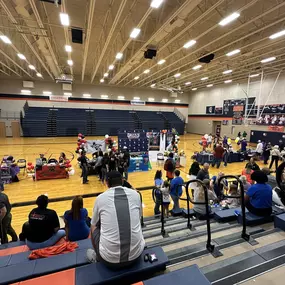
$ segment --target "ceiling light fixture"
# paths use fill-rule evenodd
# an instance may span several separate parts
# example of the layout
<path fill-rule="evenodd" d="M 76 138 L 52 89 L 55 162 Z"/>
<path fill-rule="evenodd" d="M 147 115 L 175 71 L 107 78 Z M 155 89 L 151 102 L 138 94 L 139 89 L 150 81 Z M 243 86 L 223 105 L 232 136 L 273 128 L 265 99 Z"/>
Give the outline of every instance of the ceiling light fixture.
<path fill-rule="evenodd" d="M 196 88 L 192 88 L 192 91 L 196 91 L 198 89 Z"/>
<path fill-rule="evenodd" d="M 104 78 L 100 79 L 100 83 L 104 83 L 104 79 L 102 79 Z"/>
<path fill-rule="evenodd" d="M 147 69 L 142 73 L 147 74 L 151 71 L 148 69 Z"/>
<path fill-rule="evenodd" d="M 161 4 L 162 4 L 164 0 L 154 0 L 152 1 L 150 6 L 153 8 L 159 8 Z"/>
<path fill-rule="evenodd" d="M 31 90 L 21 90 L 21 93 L 26 94 L 31 94 Z"/>
<path fill-rule="evenodd" d="M 234 50 L 226 54 L 228 56 L 232 56 L 241 52 L 239 51 L 241 50 L 237 49 L 235 50 Z"/>
<path fill-rule="evenodd" d="M 36 76 L 42 78 L 43 77 L 41 73 L 36 73 Z"/>
<path fill-rule="evenodd" d="M 157 85 L 154 83 L 155 84 L 151 84 L 150 87 L 153 88 Z"/>
<path fill-rule="evenodd" d="M 19 53 L 17 54 L 20 59 L 25 60 L 26 60 L 26 57 L 22 54 Z"/>
<path fill-rule="evenodd" d="M 131 33 L 130 36 L 130 38 L 134 38 L 133 39 L 137 38 L 138 34 L 139 35 L 141 31 L 142 30 L 138 28 L 134 28 Z"/>
<path fill-rule="evenodd" d="M 275 57 L 271 57 L 261 60 L 261 63 L 265 63 L 273 61 L 277 58 Z"/>
<path fill-rule="evenodd" d="M 163 100 L 162 98 L 162 102 L 166 103 L 167 101 L 168 103 L 168 99 L 164 98 Z"/>
<path fill-rule="evenodd" d="M 65 51 L 68 52 L 72 52 L 72 47 L 69 45 L 65 45 Z"/>
<path fill-rule="evenodd" d="M 118 60 L 122 59 L 123 55 L 124 54 L 120 52 L 116 54 L 116 59 Z"/>
<path fill-rule="evenodd" d="M 35 66 L 31 65 L 27 66 L 32 70 L 35 70 L 36 69 Z"/>
<path fill-rule="evenodd" d="M 197 43 L 196 42 L 195 40 L 191 40 L 189 41 L 186 43 L 185 43 L 183 47 L 187 49 L 188 48 L 189 48 Z"/>
<path fill-rule="evenodd" d="M 85 93 L 84 92 L 83 97 L 88 98 L 92 97 L 91 96 L 91 94 Z"/>
<path fill-rule="evenodd" d="M 140 97 L 133 97 L 134 100 L 140 100 Z"/>
<path fill-rule="evenodd" d="M 43 95 L 52 95 L 52 92 L 50 91 L 43 91 Z"/>
<path fill-rule="evenodd" d="M 138 80 L 139 78 L 139 76 L 137 76 L 133 78 L 135 79 L 133 80 Z"/>
<path fill-rule="evenodd" d="M 213 87 L 213 84 L 210 84 L 205 87 L 209 87 L 207 88 L 212 87 Z"/>
<path fill-rule="evenodd" d="M 223 82 L 226 84 L 231 83 L 233 81 L 231 80 L 227 80 Z"/>
<path fill-rule="evenodd" d="M 148 101 L 152 102 L 156 99 L 150 97 L 149 99 L 148 97 Z"/>
<path fill-rule="evenodd" d="M 110 97 L 107 95 L 101 95 L 101 98 L 106 99 Z"/>
<path fill-rule="evenodd" d="M 114 69 L 114 65 L 110 65 L 109 68 L 109 70 L 113 70 Z"/>
<path fill-rule="evenodd" d="M 253 78 L 260 76 L 259 75 L 261 74 L 253 74 L 248 77 Z"/>
<path fill-rule="evenodd" d="M 70 23 L 68 14 L 64 13 L 60 13 L 60 20 L 62 25 L 65 26 L 69 26 Z"/>
<path fill-rule="evenodd" d="M 118 96 L 119 101 L 120 100 L 124 100 L 125 98 L 125 96 Z"/>
<path fill-rule="evenodd" d="M 6 36 L 4 35 L 0 35 L 0 39 L 5 43 L 7 44 L 11 44 L 12 43 L 10 39 Z"/>
<path fill-rule="evenodd" d="M 176 78 L 177 78 L 181 76 L 181 73 L 178 73 L 173 76 Z"/>
<path fill-rule="evenodd" d="M 73 66 L 73 60 L 67 60 L 67 62 L 69 66 Z"/>
<path fill-rule="evenodd" d="M 164 64 L 166 61 L 167 60 L 163 59 L 157 62 L 159 63 L 156 64 L 160 65 Z"/>
<path fill-rule="evenodd" d="M 191 84 L 191 82 L 186 82 L 185 85 L 187 86 Z"/>
<path fill-rule="evenodd" d="M 285 30 L 283 30 L 274 34 L 269 37 L 271 39 L 275 39 L 285 35 Z"/>
<path fill-rule="evenodd" d="M 180 103 L 182 101 L 180 99 L 176 99 L 175 102 L 176 103 Z"/>
<path fill-rule="evenodd" d="M 64 92 L 64 96 L 72 96 L 72 93 L 68 92 Z"/>
<path fill-rule="evenodd" d="M 228 74 L 232 73 L 232 70 L 227 70 L 222 72 L 224 73 L 222 74 Z"/>
<path fill-rule="evenodd" d="M 201 65 L 197 65 L 192 68 L 193 70 L 197 70 L 201 68 L 203 66 Z"/>
<path fill-rule="evenodd" d="M 109 75 L 110 74 L 106 72 L 105 74 L 104 72 L 104 77 L 108 77 Z"/>
<path fill-rule="evenodd" d="M 201 78 L 201 81 L 204 81 L 208 79 L 210 77 L 205 77 Z"/>
<path fill-rule="evenodd" d="M 220 27 L 221 26 L 224 26 L 230 23 L 236 19 L 240 16 L 240 14 L 236 12 L 234 12 L 234 13 L 225 18 L 219 22 Z"/>

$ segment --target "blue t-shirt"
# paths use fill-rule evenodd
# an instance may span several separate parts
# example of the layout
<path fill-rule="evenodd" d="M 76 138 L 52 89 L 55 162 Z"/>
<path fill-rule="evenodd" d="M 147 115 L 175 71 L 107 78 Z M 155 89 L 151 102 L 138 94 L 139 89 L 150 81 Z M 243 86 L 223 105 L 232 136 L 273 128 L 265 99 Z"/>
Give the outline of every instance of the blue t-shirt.
<path fill-rule="evenodd" d="M 272 189 L 270 185 L 266 184 L 261 184 L 257 183 L 257 184 L 252 185 L 248 190 L 246 194 L 250 197 L 250 202 L 253 207 L 258 208 L 271 208 L 272 206 Z"/>
<path fill-rule="evenodd" d="M 90 231 L 90 229 L 86 223 L 86 220 L 88 216 L 88 214 L 87 209 L 83 208 L 81 209 L 80 210 L 80 219 L 78 220 L 73 220 L 72 216 L 70 212 L 71 211 L 66 211 L 64 215 L 64 219 L 67 221 L 68 227 L 68 233 L 69 231 L 68 237 L 69 241 L 75 241 L 84 239 L 88 238 Z"/>
<path fill-rule="evenodd" d="M 183 179 L 180 176 L 175 178 L 171 181 L 170 188 L 170 194 L 174 196 L 177 196 L 178 193 L 179 198 L 182 194 L 182 186 L 184 183 Z"/>
<path fill-rule="evenodd" d="M 154 183 L 155 181 L 155 186 L 158 187 L 162 187 L 164 182 L 164 180 L 162 179 L 155 179 Z M 155 190 L 155 194 L 158 199 L 160 199 L 160 197 L 161 195 L 159 190 Z"/>

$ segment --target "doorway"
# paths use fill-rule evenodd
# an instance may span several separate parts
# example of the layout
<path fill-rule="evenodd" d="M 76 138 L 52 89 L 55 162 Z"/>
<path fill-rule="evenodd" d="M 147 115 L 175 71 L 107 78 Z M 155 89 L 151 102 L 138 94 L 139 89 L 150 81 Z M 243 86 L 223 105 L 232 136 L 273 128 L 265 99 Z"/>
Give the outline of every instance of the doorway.
<path fill-rule="evenodd" d="M 6 127 L 5 122 L 0 122 L 0 135 L 1 139 L 2 137 L 6 137 Z"/>
<path fill-rule="evenodd" d="M 11 122 L 12 132 L 12 136 L 15 137 L 20 137 L 20 124 L 17 120 L 16 122 Z"/>
<path fill-rule="evenodd" d="M 213 121 L 212 134 L 220 136 L 221 134 L 221 121 Z"/>

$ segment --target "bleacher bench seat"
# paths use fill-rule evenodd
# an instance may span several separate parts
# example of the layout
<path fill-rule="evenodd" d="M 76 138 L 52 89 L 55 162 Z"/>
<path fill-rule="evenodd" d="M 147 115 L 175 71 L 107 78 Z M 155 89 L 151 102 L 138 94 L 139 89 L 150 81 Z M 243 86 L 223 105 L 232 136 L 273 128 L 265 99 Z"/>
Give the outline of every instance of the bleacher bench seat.
<path fill-rule="evenodd" d="M 275 228 L 278 228 L 283 230 L 284 232 L 285 230 L 285 213 L 279 215 L 276 215 L 274 218 L 274 224 Z"/>
<path fill-rule="evenodd" d="M 235 213 L 237 210 L 240 214 L 241 210 L 241 209 L 240 207 L 238 208 L 224 209 L 220 211 L 215 212 L 214 217 L 215 220 L 219 222 L 228 222 L 233 221 L 237 219 L 237 215 Z M 246 214 L 248 212 L 247 208 L 246 210 Z"/>
<path fill-rule="evenodd" d="M 136 282 L 144 278 L 149 275 L 165 269 L 168 262 L 168 258 L 160 247 L 153 247 L 155 248 L 146 249 L 138 262 L 130 268 L 113 271 L 107 268 L 101 263 L 87 264 L 86 255 L 86 249 L 78 250 L 74 252 L 50 257 L 48 258 L 33 260 L 28 260 L 24 253 L 22 256 L 14 255 L 9 258 L 7 255 L 3 260 L 4 266 L 0 268 L 0 284 L 10 284 L 42 276 L 41 278 L 38 278 L 37 283 L 33 280 L 24 282 L 23 284 L 62 284 L 71 284 L 73 283 L 63 283 L 66 281 L 60 280 L 57 281 L 58 283 L 46 281 L 55 278 L 56 274 L 58 274 L 59 278 L 64 274 L 68 275 L 67 279 L 70 280 L 70 278 L 74 280 L 73 284 L 84 285 L 103 284 L 113 284 L 111 283 L 122 284 L 127 280 L 132 282 Z M 158 259 L 158 261 L 152 263 L 144 261 L 144 255 L 147 253 L 155 253 Z M 69 277 L 73 274 L 73 278 Z M 52 278 L 49 274 L 52 274 Z"/>
<path fill-rule="evenodd" d="M 195 263 L 195 265 L 171 272 L 167 274 L 161 275 L 145 281 L 141 282 L 141 285 L 186 285 L 190 284 L 209 285 L 211 284 L 208 280 L 200 270 L 198 266 Z M 133 284 L 135 285 L 139 285 L 139 283 L 137 284 Z"/>

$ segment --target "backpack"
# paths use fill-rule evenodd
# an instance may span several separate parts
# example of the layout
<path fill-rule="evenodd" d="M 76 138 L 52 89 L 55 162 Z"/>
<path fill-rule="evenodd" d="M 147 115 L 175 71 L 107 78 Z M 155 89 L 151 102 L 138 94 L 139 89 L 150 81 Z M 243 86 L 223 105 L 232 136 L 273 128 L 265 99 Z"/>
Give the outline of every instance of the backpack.
<path fill-rule="evenodd" d="M 172 172 L 176 169 L 175 168 L 173 161 L 171 159 L 167 159 L 164 165 L 164 170 L 171 172 Z"/>

